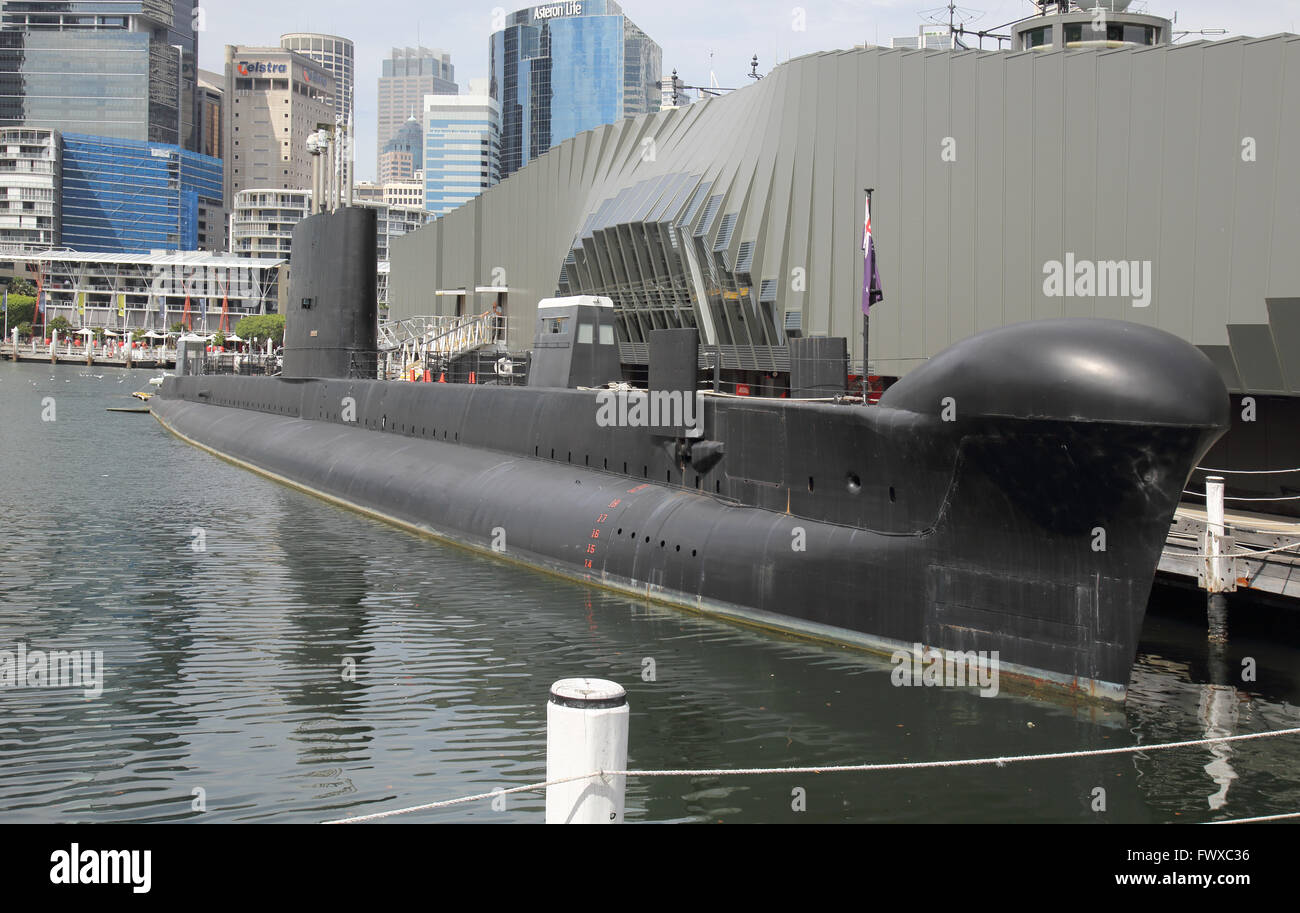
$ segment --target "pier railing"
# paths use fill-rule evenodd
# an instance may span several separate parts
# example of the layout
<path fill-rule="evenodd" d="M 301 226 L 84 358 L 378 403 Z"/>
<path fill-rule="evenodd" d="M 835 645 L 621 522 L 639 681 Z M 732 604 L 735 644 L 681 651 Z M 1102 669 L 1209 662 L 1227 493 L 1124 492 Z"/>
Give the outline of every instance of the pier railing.
<path fill-rule="evenodd" d="M 14 361 L 68 363 L 89 363 L 122 366 L 129 364 L 147 367 L 174 364 L 176 355 L 175 349 L 164 346 L 131 347 L 118 343 L 86 343 L 74 337 L 70 339 L 60 338 L 55 343 L 35 338 L 19 341 L 16 346 L 12 338 L 0 341 L 0 357 Z"/>
<path fill-rule="evenodd" d="M 202 362 L 202 373 L 209 375 L 263 376 L 280 374 L 282 357 L 274 355 L 224 352 L 207 355 Z"/>
<path fill-rule="evenodd" d="M 417 317 L 394 323 L 382 324 L 379 329 L 379 348 L 381 352 L 400 353 L 409 360 L 431 361 L 452 359 L 481 347 L 506 340 L 507 318 L 492 309 L 476 315 Z"/>

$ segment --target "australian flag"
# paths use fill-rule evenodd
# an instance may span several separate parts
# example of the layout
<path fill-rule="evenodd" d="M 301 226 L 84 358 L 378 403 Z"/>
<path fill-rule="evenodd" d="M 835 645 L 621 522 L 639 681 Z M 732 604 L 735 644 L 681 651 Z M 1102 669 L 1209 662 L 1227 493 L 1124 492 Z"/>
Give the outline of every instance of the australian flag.
<path fill-rule="evenodd" d="M 864 315 L 869 313 L 870 306 L 883 300 L 883 291 L 881 285 L 871 227 L 870 196 L 867 195 L 864 223 L 864 238 L 862 246 L 865 258 L 862 298 L 862 310 Z"/>

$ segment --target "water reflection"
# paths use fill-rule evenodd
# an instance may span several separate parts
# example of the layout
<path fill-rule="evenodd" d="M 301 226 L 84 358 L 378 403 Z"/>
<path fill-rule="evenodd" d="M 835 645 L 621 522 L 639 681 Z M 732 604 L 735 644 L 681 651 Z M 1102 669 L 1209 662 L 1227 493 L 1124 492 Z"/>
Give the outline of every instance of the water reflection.
<path fill-rule="evenodd" d="M 102 700 L 40 689 L 0 692 L 7 723 L 0 735 L 0 812 L 8 821 L 316 821 L 539 781 L 544 777 L 545 701 L 550 682 L 579 673 L 611 678 L 626 685 L 632 710 L 630 764 L 644 768 L 778 767 L 940 759 L 1102 748 L 1258 731 L 1300 724 L 1295 646 L 1237 635 L 1217 657 L 1206 649 L 1203 627 L 1185 605 L 1149 619 L 1126 707 L 1048 703 L 1008 691 L 987 700 L 970 691 L 892 687 L 889 661 L 749 630 L 577 585 L 438 545 L 266 481 L 173 439 L 148 418 L 104 414 L 137 384 L 111 374 L 74 378 L 0 363 L 0 461 L 28 467 L 23 485 L 0 488 L 0 515 L 12 521 L 0 577 L 0 641 L 104 650 L 110 677 Z M 632 780 L 627 788 L 629 821 L 1013 821 L 1140 822 L 1242 817 L 1300 808 L 1300 740 L 1270 739 L 1235 745 L 985 768 L 857 774 Z M 422 815 L 419 820 L 538 821 L 542 797 L 525 793 L 495 812 L 489 803 Z M 43 427 L 31 415 L 31 399 L 52 390 L 59 396 L 59 427 Z M 1256 661 L 1258 681 L 1240 680 L 1244 657 Z M 207 531 L 204 551 L 190 548 L 195 527 Z"/>

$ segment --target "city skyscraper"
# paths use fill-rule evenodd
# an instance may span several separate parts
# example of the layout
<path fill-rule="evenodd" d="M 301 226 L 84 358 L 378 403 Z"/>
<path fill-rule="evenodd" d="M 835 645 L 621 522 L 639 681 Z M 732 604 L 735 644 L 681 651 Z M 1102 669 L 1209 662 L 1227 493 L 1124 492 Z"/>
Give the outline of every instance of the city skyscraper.
<path fill-rule="evenodd" d="M 469 201 L 499 180 L 499 149 L 498 130 L 500 107 L 496 100 L 486 95 L 430 95 L 425 98 L 424 200 L 426 208 L 434 215 L 442 215 Z"/>
<path fill-rule="evenodd" d="M 352 41 L 338 36 L 314 33 L 290 33 L 281 36 L 281 48 L 293 51 L 318 63 L 333 77 L 335 88 L 335 115 L 341 115 L 345 121 L 355 113 L 354 100 L 354 46 Z"/>
<path fill-rule="evenodd" d="M 197 35 L 195 27 L 201 16 L 197 0 L 125 0 L 109 3 L 90 0 L 3 0 L 0 4 L 0 126 L 25 126 L 177 145 L 195 152 L 199 146 L 197 82 Z"/>
<path fill-rule="evenodd" d="M 421 120 L 425 95 L 436 94 L 453 95 L 458 93 L 451 56 L 445 51 L 423 47 L 394 48 L 389 57 L 383 60 L 381 74 L 378 80 L 377 133 L 377 156 L 382 156 L 386 147 L 411 116 Z"/>
<path fill-rule="evenodd" d="M 225 83 L 222 139 L 225 165 L 225 204 L 230 210 L 235 193 L 248 188 L 292 188 L 311 189 L 314 164 L 305 144 L 309 135 L 319 128 L 335 125 L 335 88 L 332 76 L 318 62 L 278 47 L 227 46 L 225 50 Z"/>
<path fill-rule="evenodd" d="M 490 36 L 490 94 L 501 106 L 500 175 L 502 180 L 555 145 L 586 130 L 639 114 L 659 111 L 662 49 L 626 17 L 615 0 L 569 0 L 520 10 L 507 17 L 505 27 Z"/>
<path fill-rule="evenodd" d="M 354 45 L 351 40 L 333 35 L 306 32 L 281 35 L 281 47 L 295 52 L 320 64 L 334 78 L 335 115 L 341 117 L 344 125 L 354 129 L 354 82 L 355 78 Z M 343 186 L 350 186 L 354 179 L 354 154 L 345 157 L 343 161 Z"/>
<path fill-rule="evenodd" d="M 423 169 L 423 158 L 424 130 L 419 118 L 412 115 L 384 147 L 378 159 L 379 183 L 412 179 L 415 172 Z"/>
<path fill-rule="evenodd" d="M 205 155 L 222 158 L 222 130 L 224 99 L 224 75 L 200 69 L 198 79 L 199 112 L 200 118 L 199 141 L 199 152 Z"/>

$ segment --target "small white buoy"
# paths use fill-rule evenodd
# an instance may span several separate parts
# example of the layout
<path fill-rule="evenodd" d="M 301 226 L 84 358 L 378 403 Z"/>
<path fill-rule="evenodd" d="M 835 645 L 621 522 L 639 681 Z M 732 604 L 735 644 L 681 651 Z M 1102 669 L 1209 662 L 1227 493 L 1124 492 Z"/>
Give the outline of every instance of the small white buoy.
<path fill-rule="evenodd" d="M 625 689 L 612 681 L 588 678 L 558 680 L 551 688 L 547 711 L 547 781 L 577 776 L 600 770 L 626 770 L 630 710 Z M 624 814 L 625 776 L 610 776 L 581 779 L 548 787 L 546 791 L 546 823 L 622 823 Z"/>

